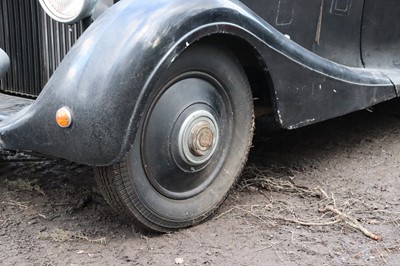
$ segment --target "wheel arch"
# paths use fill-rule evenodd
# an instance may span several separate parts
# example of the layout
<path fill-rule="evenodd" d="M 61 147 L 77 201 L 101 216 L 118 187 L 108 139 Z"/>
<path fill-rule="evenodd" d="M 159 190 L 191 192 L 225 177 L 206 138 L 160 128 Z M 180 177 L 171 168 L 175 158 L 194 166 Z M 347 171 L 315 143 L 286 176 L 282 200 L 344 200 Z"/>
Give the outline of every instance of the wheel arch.
<path fill-rule="evenodd" d="M 256 46 L 251 43 L 256 40 L 247 31 L 236 25 L 217 24 L 213 24 L 204 25 L 187 34 L 178 41 L 175 44 L 164 56 L 160 61 L 158 65 L 153 71 L 142 90 L 140 100 L 136 103 L 140 110 L 136 110 L 132 115 L 131 121 L 137 121 L 137 116 L 139 112 L 141 117 L 148 98 L 151 93 L 152 89 L 158 82 L 158 77 L 169 68 L 173 65 L 174 61 L 182 55 L 186 51 L 191 49 L 195 45 L 205 43 L 229 49 L 228 50 L 234 55 L 245 72 L 248 79 L 253 97 L 253 101 L 255 121 L 257 123 L 257 118 L 266 116 L 273 117 L 273 123 L 280 126 L 277 108 L 277 100 L 272 77 L 267 64 Z M 130 124 L 127 129 L 126 144 L 123 146 L 128 147 L 125 154 L 128 154 L 133 147 L 134 138 L 137 132 L 134 124 Z M 230 27 L 231 31 L 225 29 Z"/>
<path fill-rule="evenodd" d="M 118 212 L 122 209 L 126 216 L 133 216 L 133 221 L 139 223 L 146 228 L 157 231 L 166 232 L 193 225 L 206 219 L 224 200 L 231 187 L 236 181 L 246 161 L 252 138 L 254 126 L 253 119 L 253 98 L 249 83 L 241 65 L 232 53 L 226 48 L 208 43 L 195 42 L 181 53 L 159 79 L 156 87 L 149 98 L 131 150 L 121 163 L 108 167 L 108 171 L 97 171 L 98 182 L 107 199 Z M 195 155 L 195 149 L 185 151 L 184 147 L 192 146 L 193 140 L 188 140 L 196 134 L 194 128 L 205 123 L 210 132 L 214 126 L 213 140 L 210 144 L 209 153 Z M 120 201 L 115 199 L 115 190 L 123 201 L 120 209 Z M 110 189 L 109 184 L 116 187 Z"/>
<path fill-rule="evenodd" d="M 269 72 L 267 62 L 265 62 L 256 47 L 255 47 L 247 40 L 235 35 L 223 33 L 216 33 L 199 39 L 194 43 L 209 43 L 229 49 L 231 53 L 235 56 L 244 70 L 249 81 L 253 95 L 255 112 L 256 117 L 267 114 L 276 113 L 273 81 L 272 80 L 271 73 Z"/>

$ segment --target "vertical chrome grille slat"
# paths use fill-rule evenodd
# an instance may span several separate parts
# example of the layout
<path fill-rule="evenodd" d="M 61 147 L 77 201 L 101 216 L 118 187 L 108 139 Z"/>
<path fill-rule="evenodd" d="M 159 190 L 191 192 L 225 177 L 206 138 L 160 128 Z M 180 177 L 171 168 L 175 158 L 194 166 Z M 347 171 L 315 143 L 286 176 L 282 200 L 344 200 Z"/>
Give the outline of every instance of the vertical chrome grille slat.
<path fill-rule="evenodd" d="M 0 3 L 0 48 L 4 49 L 10 57 L 11 63 L 11 69 L 7 75 L 2 79 L 0 86 L 0 91 L 34 97 L 36 97 L 54 72 L 68 51 L 83 32 L 82 24 L 70 26 L 59 23 L 53 20 L 47 16 L 36 0 L 2 0 Z"/>

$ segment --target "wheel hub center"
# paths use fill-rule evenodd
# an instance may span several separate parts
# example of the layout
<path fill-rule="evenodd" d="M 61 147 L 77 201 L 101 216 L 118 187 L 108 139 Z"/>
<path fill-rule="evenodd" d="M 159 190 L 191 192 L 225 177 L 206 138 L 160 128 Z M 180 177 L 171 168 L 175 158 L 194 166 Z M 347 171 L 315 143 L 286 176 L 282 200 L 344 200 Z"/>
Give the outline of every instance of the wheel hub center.
<path fill-rule="evenodd" d="M 190 152 L 194 155 L 199 157 L 204 155 L 212 149 L 213 145 L 214 135 L 211 128 L 210 129 L 211 125 L 205 121 L 201 121 L 194 125 L 191 131 L 191 132 L 188 145 L 189 145 Z"/>
<path fill-rule="evenodd" d="M 211 158 L 215 151 L 219 140 L 218 125 L 214 117 L 210 112 L 203 110 L 197 111 L 189 115 L 184 122 L 181 127 L 179 135 L 179 147 L 181 158 L 187 163 L 191 165 L 200 165 L 206 162 Z"/>

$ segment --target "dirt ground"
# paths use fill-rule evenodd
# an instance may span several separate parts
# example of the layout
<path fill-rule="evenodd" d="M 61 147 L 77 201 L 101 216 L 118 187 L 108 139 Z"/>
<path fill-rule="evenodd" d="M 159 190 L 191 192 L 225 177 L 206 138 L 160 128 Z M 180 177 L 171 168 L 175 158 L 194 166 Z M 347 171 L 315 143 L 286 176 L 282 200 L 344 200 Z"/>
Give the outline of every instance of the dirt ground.
<path fill-rule="evenodd" d="M 400 100 L 394 100 L 367 111 L 363 111 L 316 125 L 293 131 L 276 131 L 258 130 L 248 164 L 239 184 L 213 218 L 198 226 L 171 234 L 153 235 L 138 233 L 134 227 L 119 222 L 96 189 L 91 168 L 60 160 L 42 159 L 18 153 L 0 152 L 0 264 L 5 265 L 400 265 L 400 141 Z M 381 241 L 375 241 L 359 230 L 365 229 L 376 237 L 383 237 Z"/>

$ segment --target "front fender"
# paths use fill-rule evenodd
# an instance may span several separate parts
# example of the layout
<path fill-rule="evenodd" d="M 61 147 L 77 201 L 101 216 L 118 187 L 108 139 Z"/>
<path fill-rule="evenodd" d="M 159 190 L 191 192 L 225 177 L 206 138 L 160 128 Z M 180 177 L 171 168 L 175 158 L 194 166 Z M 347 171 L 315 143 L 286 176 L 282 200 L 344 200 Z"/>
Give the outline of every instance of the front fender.
<path fill-rule="evenodd" d="M 35 102 L 28 108 L 0 123 L 0 145 L 5 149 L 29 150 L 68 159 L 76 162 L 92 165 L 109 165 L 117 162 L 126 155 L 132 144 L 142 113 L 143 107 L 160 71 L 167 68 L 173 60 L 189 43 L 194 41 L 200 34 L 207 34 L 212 31 L 227 31 L 226 27 L 219 29 L 218 22 L 237 21 L 239 16 L 246 17 L 250 15 L 241 3 L 228 0 L 199 0 L 195 1 L 177 0 L 158 0 L 136 1 L 124 0 L 113 6 L 94 22 L 81 37 L 62 62 Z M 65 105 L 72 111 L 74 120 L 71 128 L 63 129 L 57 126 L 54 119 L 56 111 Z M 203 26 L 212 23 L 211 27 Z"/>

